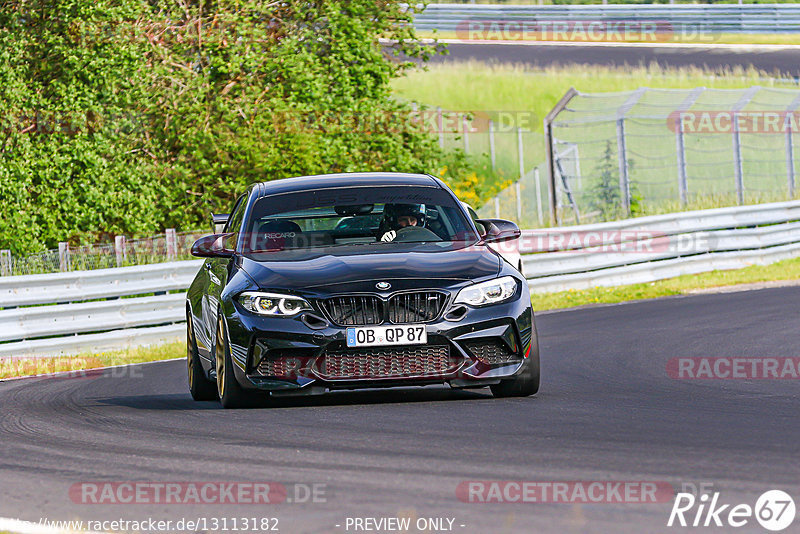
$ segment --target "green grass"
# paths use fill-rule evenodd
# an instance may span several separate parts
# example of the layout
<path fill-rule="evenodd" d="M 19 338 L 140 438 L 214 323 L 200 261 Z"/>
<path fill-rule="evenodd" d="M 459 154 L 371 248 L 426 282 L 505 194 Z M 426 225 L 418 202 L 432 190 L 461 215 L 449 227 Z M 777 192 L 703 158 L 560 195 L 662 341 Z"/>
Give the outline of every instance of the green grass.
<path fill-rule="evenodd" d="M 0 380 L 15 377 L 37 375 L 79 370 L 95 369 L 103 367 L 157 361 L 185 357 L 186 353 L 186 345 L 182 342 L 176 342 L 147 347 L 142 347 L 125 350 L 100 353 L 87 353 L 71 356 L 65 356 L 49 358 L 12 358 L 0 359 Z"/>
<path fill-rule="evenodd" d="M 523 65 L 501 64 L 488 65 L 478 61 L 429 65 L 425 70 L 417 69 L 392 82 L 395 95 L 406 100 L 415 101 L 433 108 L 437 106 L 453 111 L 487 111 L 492 117 L 500 118 L 499 111 L 516 112 L 502 115 L 506 126 L 520 126 L 538 134 L 524 138 L 526 169 L 544 160 L 544 143 L 541 134 L 543 119 L 570 87 L 574 87 L 585 93 L 625 92 L 642 87 L 680 89 L 689 89 L 701 86 L 716 89 L 739 89 L 759 85 L 766 87 L 797 87 L 797 85 L 768 80 L 769 74 L 755 69 L 734 69 L 711 72 L 695 68 L 663 69 L 655 65 L 617 69 L 605 67 L 576 66 L 537 68 Z M 510 154 L 507 175 L 514 176 L 518 173 L 516 132 L 497 133 L 497 153 L 505 155 Z M 470 149 L 488 151 L 488 135 L 474 133 L 470 138 Z M 445 141 L 453 146 L 464 146 L 460 136 L 448 134 Z"/>
<path fill-rule="evenodd" d="M 800 280 L 800 257 L 763 266 L 756 265 L 737 270 L 715 271 L 692 275 L 688 275 L 647 283 L 613 287 L 598 287 L 586 290 L 573 290 L 561 292 L 533 294 L 532 299 L 534 310 L 560 309 L 593 304 L 614 303 L 686 294 L 694 290 L 715 287 L 732 286 L 742 284 L 780 280 Z"/>

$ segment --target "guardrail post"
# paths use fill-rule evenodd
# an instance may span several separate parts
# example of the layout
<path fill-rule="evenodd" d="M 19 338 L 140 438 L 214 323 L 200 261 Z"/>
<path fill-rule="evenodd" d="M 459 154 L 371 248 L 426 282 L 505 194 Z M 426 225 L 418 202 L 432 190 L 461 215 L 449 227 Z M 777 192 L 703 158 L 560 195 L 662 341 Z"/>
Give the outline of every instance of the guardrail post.
<path fill-rule="evenodd" d="M 493 120 L 490 119 L 488 124 L 489 130 L 489 139 L 490 151 L 492 170 L 494 171 L 496 167 L 496 155 L 494 131 L 494 125 Z"/>
<path fill-rule="evenodd" d="M 683 125 L 683 117 L 679 112 L 675 120 L 676 149 L 677 153 L 678 177 L 678 188 L 681 205 L 686 206 L 688 199 L 688 184 L 685 151 L 685 143 Z"/>
<path fill-rule="evenodd" d="M 739 121 L 738 112 L 734 112 L 733 123 L 733 146 L 734 166 L 736 187 L 737 201 L 739 205 L 744 205 L 744 200 L 743 191 L 744 187 L 743 182 L 743 167 L 741 149 L 741 142 L 739 128 Z"/>
<path fill-rule="evenodd" d="M 0 276 L 10 276 L 12 273 L 12 258 L 10 250 L 5 249 L 0 251 Z"/>
<path fill-rule="evenodd" d="M 541 195 L 540 172 L 538 166 L 534 170 L 534 177 L 536 197 L 537 211 L 538 220 L 540 227 L 544 225 Z"/>
<path fill-rule="evenodd" d="M 115 247 L 116 263 L 118 267 L 121 267 L 126 259 L 126 239 L 124 235 L 117 235 L 115 238 Z"/>
<path fill-rule="evenodd" d="M 617 132 L 618 154 L 620 192 L 620 194 L 623 210 L 626 215 L 630 215 L 631 211 L 630 200 L 630 188 L 628 172 L 628 163 L 626 149 L 625 137 L 624 118 L 619 118 L 617 121 Z"/>
<path fill-rule="evenodd" d="M 66 242 L 59 242 L 58 246 L 59 254 L 59 268 L 61 272 L 70 270 L 70 255 L 69 244 Z"/>
<path fill-rule="evenodd" d="M 165 235 L 166 249 L 167 259 L 172 260 L 177 259 L 177 238 L 176 231 L 173 227 L 165 230 Z"/>

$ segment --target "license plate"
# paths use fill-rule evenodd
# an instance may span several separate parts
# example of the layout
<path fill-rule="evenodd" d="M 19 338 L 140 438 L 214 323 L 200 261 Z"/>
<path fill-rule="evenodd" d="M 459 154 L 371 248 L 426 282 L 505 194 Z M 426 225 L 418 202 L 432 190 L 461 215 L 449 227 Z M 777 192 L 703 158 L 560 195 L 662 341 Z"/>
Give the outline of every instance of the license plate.
<path fill-rule="evenodd" d="M 427 343 L 427 335 L 425 327 L 421 325 L 407 325 L 403 326 L 381 326 L 369 327 L 347 328 L 347 347 L 362 347 L 396 345 L 423 344 Z"/>

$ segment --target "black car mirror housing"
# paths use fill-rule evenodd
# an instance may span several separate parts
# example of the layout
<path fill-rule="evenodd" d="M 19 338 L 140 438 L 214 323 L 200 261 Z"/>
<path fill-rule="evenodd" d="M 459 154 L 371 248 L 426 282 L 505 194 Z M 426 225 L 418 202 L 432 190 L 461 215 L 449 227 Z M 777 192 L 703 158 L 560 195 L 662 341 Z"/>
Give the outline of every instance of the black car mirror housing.
<path fill-rule="evenodd" d="M 487 243 L 502 242 L 517 239 L 521 236 L 521 231 L 515 222 L 499 219 L 479 219 L 474 222 L 484 227 L 485 231 L 481 236 L 482 240 Z"/>
<path fill-rule="evenodd" d="M 234 251 L 225 247 L 225 240 L 235 234 L 229 233 L 223 234 L 214 234 L 202 237 L 193 244 L 191 250 L 191 254 L 196 257 L 215 258 L 228 258 L 233 256 Z"/>

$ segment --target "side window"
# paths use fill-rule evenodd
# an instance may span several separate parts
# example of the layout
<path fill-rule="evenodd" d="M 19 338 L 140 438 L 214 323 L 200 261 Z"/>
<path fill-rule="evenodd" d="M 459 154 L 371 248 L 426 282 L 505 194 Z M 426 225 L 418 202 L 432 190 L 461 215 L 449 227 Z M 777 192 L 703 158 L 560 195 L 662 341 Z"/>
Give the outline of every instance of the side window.
<path fill-rule="evenodd" d="M 224 229 L 224 233 L 234 232 L 237 233 L 240 231 L 245 209 L 246 202 L 245 201 L 246 195 L 242 195 L 236 202 L 234 208 Z"/>

